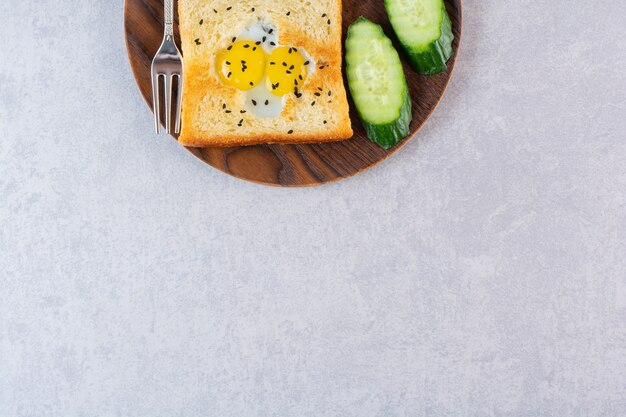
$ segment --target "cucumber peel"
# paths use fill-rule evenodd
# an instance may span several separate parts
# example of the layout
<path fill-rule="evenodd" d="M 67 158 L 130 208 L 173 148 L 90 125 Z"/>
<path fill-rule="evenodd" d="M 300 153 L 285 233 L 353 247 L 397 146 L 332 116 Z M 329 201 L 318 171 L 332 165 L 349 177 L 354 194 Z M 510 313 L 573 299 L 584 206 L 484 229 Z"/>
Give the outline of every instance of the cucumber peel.
<path fill-rule="evenodd" d="M 371 124 L 363 121 L 363 125 L 370 140 L 385 149 L 390 149 L 407 136 L 410 132 L 409 126 L 412 119 L 412 105 L 408 87 L 406 87 L 403 96 L 403 104 L 400 110 L 400 116 L 395 120 L 389 123 L 383 124 Z"/>

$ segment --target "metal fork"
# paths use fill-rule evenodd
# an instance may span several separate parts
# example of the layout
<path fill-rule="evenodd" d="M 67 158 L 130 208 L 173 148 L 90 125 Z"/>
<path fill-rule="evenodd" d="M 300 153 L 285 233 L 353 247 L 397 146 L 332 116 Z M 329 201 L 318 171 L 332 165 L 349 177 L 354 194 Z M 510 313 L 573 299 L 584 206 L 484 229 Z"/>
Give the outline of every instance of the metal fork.
<path fill-rule="evenodd" d="M 164 0 L 165 18 L 165 24 L 163 41 L 158 51 L 153 60 L 151 70 L 153 98 L 153 107 L 155 118 L 155 123 L 156 133 L 159 134 L 161 122 L 160 118 L 159 85 L 159 78 L 163 76 L 165 91 L 165 107 L 166 119 L 165 123 L 167 132 L 171 134 L 172 93 L 172 89 L 174 77 L 178 77 L 178 85 L 177 100 L 175 112 L 176 116 L 175 121 L 175 134 L 180 133 L 180 120 L 181 100 L 183 89 L 182 81 L 183 71 L 182 56 L 175 43 L 173 27 L 174 13 L 174 0 Z"/>

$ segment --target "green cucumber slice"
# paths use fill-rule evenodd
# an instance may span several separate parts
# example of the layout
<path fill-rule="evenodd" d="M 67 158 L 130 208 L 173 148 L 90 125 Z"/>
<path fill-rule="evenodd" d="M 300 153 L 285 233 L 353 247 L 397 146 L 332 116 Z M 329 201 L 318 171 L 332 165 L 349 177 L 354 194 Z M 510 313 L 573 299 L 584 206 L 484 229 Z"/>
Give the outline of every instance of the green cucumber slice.
<path fill-rule="evenodd" d="M 349 87 L 352 97 L 369 138 L 373 142 L 386 149 L 391 148 L 409 134 L 409 127 L 412 117 L 412 107 L 410 95 L 399 56 L 388 37 L 384 33 L 380 26 L 362 17 L 349 27 L 346 43 L 346 70 Z"/>
<path fill-rule="evenodd" d="M 453 53 L 452 44 L 454 37 L 450 18 L 446 10 L 444 0 L 385 0 L 385 6 L 393 28 L 400 42 L 405 50 L 414 69 L 418 72 L 425 75 L 432 75 L 445 71 L 447 67 L 446 63 Z"/>

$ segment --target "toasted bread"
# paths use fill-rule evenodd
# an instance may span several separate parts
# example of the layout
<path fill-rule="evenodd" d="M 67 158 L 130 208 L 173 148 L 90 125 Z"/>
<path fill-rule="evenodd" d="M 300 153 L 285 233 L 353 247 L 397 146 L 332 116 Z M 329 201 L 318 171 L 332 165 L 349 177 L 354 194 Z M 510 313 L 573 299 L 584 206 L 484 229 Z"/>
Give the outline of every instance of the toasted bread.
<path fill-rule="evenodd" d="M 349 114 L 349 109 L 342 77 L 342 49 L 341 0 L 213 0 L 179 0 L 179 22 L 184 60 L 184 91 L 182 101 L 182 130 L 179 141 L 182 145 L 196 147 L 249 145 L 263 143 L 281 143 L 286 144 L 335 141 L 349 138 L 353 135 Z M 278 117 L 258 117 L 244 110 L 244 92 L 222 82 L 217 71 L 216 57 L 245 27 L 258 20 L 269 21 L 278 28 L 278 44 L 302 48 L 315 60 L 315 69 L 305 80 L 298 94 L 286 94 L 283 108 Z"/>

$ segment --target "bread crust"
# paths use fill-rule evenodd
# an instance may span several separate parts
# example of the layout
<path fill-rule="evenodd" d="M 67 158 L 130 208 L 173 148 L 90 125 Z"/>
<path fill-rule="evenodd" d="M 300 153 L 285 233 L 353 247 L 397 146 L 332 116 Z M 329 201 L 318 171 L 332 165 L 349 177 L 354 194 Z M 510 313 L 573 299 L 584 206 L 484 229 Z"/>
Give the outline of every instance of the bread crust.
<path fill-rule="evenodd" d="M 184 59 L 184 92 L 182 102 L 182 131 L 178 141 L 184 146 L 197 147 L 227 147 L 267 143 L 288 144 L 329 142 L 347 139 L 353 136 L 349 114 L 348 103 L 342 75 L 341 12 L 341 0 L 317 0 L 308 6 L 311 10 L 299 8 L 306 2 L 295 0 L 255 0 L 253 6 L 251 1 L 245 0 L 234 3 L 238 9 L 226 12 L 228 1 L 179 0 L 179 21 Z M 255 7 L 256 17 L 269 20 L 279 28 L 279 44 L 303 48 L 315 59 L 318 69 L 305 80 L 300 99 L 289 93 L 280 117 L 266 119 L 256 117 L 248 112 L 243 113 L 243 92 L 220 82 L 215 67 L 215 55 L 254 17 L 243 13 L 249 7 Z M 295 16 L 287 17 L 277 11 L 294 7 L 305 19 L 299 19 Z M 194 42 L 203 34 L 200 47 Z M 223 109 L 224 104 L 231 111 L 227 115 Z M 204 25 L 197 25 L 202 18 Z M 311 22 L 319 22 L 320 26 L 316 26 Z"/>

